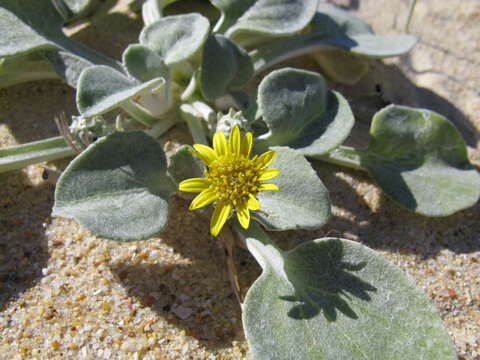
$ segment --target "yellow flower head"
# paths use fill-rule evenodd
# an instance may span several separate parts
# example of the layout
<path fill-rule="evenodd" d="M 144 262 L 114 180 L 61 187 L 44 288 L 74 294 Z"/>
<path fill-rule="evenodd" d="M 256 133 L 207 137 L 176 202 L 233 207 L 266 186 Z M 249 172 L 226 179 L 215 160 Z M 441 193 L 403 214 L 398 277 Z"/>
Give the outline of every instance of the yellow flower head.
<path fill-rule="evenodd" d="M 213 138 L 213 149 L 209 146 L 198 144 L 193 145 L 196 155 L 206 164 L 205 178 L 193 178 L 182 181 L 179 185 L 179 190 L 189 192 L 200 192 L 191 203 L 189 209 L 194 210 L 206 206 L 215 201 L 216 203 L 210 225 L 211 235 L 217 236 L 231 214 L 232 210 L 236 210 L 238 220 L 243 228 L 248 228 L 250 221 L 250 210 L 260 210 L 260 203 L 255 197 L 258 192 L 266 190 L 279 190 L 278 185 L 263 182 L 273 178 L 279 174 L 280 170 L 266 167 L 272 162 L 276 151 L 270 150 L 260 156 L 256 155 L 250 160 L 253 136 L 251 132 L 246 132 L 242 142 L 238 126 L 234 126 L 227 141 L 223 132 L 217 131 Z"/>

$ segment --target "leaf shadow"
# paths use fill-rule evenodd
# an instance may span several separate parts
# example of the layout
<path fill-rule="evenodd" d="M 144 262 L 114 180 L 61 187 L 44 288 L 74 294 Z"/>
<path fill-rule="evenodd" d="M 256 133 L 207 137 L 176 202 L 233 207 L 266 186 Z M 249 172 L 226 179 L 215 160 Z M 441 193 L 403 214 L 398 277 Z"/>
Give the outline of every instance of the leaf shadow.
<path fill-rule="evenodd" d="M 405 74 L 409 73 L 415 75 L 411 65 L 411 55 L 406 54 L 396 63 L 385 63 L 379 60 L 370 60 L 368 73 L 353 85 L 342 85 L 331 81 L 330 86 L 342 93 L 348 101 L 357 119 L 361 122 L 369 124 L 374 114 L 382 108 L 390 104 L 403 105 L 435 111 L 453 122 L 469 146 L 476 147 L 480 140 L 480 135 L 476 129 L 473 120 L 468 118 L 459 107 L 453 104 L 450 100 L 431 89 L 417 85 Z"/>
<path fill-rule="evenodd" d="M 44 232 L 44 223 L 49 222 L 51 209 L 53 202 L 53 186 L 47 183 L 36 185 L 30 182 L 21 170 L 0 174 L 0 208 L 1 212 L 0 223 L 0 273 L 0 311 L 7 307 L 10 302 L 21 296 L 23 292 L 37 284 L 43 276 L 41 271 L 47 264 L 49 258 L 47 238 Z"/>
<path fill-rule="evenodd" d="M 339 103 L 337 98 L 332 91 L 328 91 L 326 104 L 327 104 L 326 112 L 315 121 L 308 125 L 299 136 L 298 140 L 288 146 L 294 149 L 301 149 L 307 147 L 311 145 L 325 134 L 329 127 L 335 120 L 336 117 L 339 110 Z"/>
<path fill-rule="evenodd" d="M 365 167 L 368 167 L 370 172 L 375 175 L 378 182 L 382 184 L 383 189 L 398 201 L 408 208 L 413 210 L 417 208 L 418 204 L 413 193 L 403 177 L 403 173 L 412 172 L 421 167 L 425 160 L 423 154 L 417 153 L 416 160 L 415 158 L 416 164 L 407 164 L 399 162 L 392 163 L 388 163 L 385 161 L 379 161 L 375 156 L 363 155 L 360 156 L 360 164 Z"/>
<path fill-rule="evenodd" d="M 55 115 L 65 111 L 67 117 L 76 114 L 75 105 L 75 97 L 74 90 L 61 82 L 56 80 L 45 80 L 47 81 L 25 83 L 12 86 L 0 90 L 0 123 L 7 127 L 11 137 L 15 139 L 17 143 L 24 143 L 43 139 L 59 135 L 54 119 Z"/>
<path fill-rule="evenodd" d="M 358 10 L 360 5 L 360 0 L 348 0 L 348 3 L 344 4 L 346 5 L 341 4 L 341 5 L 336 3 L 339 1 L 337 1 L 328 0 L 325 2 L 330 3 L 341 8 L 345 10 Z"/>
<path fill-rule="evenodd" d="M 371 301 L 371 292 L 376 292 L 377 288 L 366 282 L 354 274 L 367 266 L 366 262 L 352 263 L 343 260 L 343 243 L 335 238 L 317 243 L 313 246 L 309 246 L 308 252 L 303 251 L 299 253 L 293 249 L 286 257 L 285 270 L 287 276 L 295 291 L 294 295 L 284 295 L 279 298 L 294 303 L 287 315 L 295 319 L 310 319 L 322 313 L 328 322 L 337 321 L 338 313 L 355 320 L 358 316 L 348 303 L 355 297 L 364 301 Z"/>
<path fill-rule="evenodd" d="M 366 173 L 357 171 L 315 161 L 312 165 L 330 192 L 330 197 L 333 210 L 333 215 L 330 221 L 323 229 L 311 232 L 301 232 L 300 237 L 307 238 L 329 236 L 337 236 L 358 241 L 374 249 L 385 250 L 407 254 L 416 255 L 423 259 L 434 258 L 444 249 L 448 249 L 458 254 L 468 254 L 480 250 L 480 239 L 478 235 L 480 225 L 477 220 L 480 216 L 480 202 L 470 208 L 447 217 L 433 218 L 417 215 L 401 207 L 386 196 Z"/>
<path fill-rule="evenodd" d="M 118 12 L 101 12 L 93 16 L 90 23 L 85 27 L 81 27 L 78 31 L 73 30 L 71 38 L 97 51 L 107 55 L 117 60 L 121 60 L 123 51 L 131 44 L 138 43 L 138 38 L 143 26 L 143 22 L 140 16 L 132 17 L 127 14 Z"/>
<path fill-rule="evenodd" d="M 58 80 L 44 80 L 20 84 L 0 89 L 0 123 L 5 124 L 14 138 L 19 144 L 59 135 L 54 119 L 55 115 L 65 111 L 67 118 L 78 113 L 75 100 L 75 90 Z M 71 38 L 95 50 L 117 59 L 121 59 L 123 51 L 129 44 L 138 42 L 138 37 L 143 25 L 140 17 L 134 18 L 119 12 L 109 13 L 105 12 L 111 7 L 113 0 L 108 0 L 105 4 L 101 5 L 100 12 L 94 14 L 92 21 L 88 26 L 67 30 L 72 33 Z M 105 24 L 109 24 L 106 32 Z"/>

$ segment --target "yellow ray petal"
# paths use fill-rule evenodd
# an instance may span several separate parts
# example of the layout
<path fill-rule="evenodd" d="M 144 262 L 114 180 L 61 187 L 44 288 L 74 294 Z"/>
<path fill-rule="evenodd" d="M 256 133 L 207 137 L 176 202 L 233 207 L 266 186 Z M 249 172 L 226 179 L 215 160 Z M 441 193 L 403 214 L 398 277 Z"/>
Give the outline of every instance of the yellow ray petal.
<path fill-rule="evenodd" d="M 204 190 L 206 191 L 203 191 L 193 199 L 189 207 L 189 210 L 193 210 L 198 209 L 204 207 L 208 205 L 214 201 L 217 200 L 217 195 L 212 191 Z"/>
<path fill-rule="evenodd" d="M 207 189 L 210 185 L 210 184 L 207 178 L 191 178 L 189 179 L 183 180 L 179 185 L 179 189 L 180 191 L 191 192 L 200 192 Z"/>
<path fill-rule="evenodd" d="M 269 180 L 277 176 L 280 172 L 280 170 L 272 168 L 269 168 L 262 171 L 258 179 L 258 181 L 262 181 Z"/>
<path fill-rule="evenodd" d="M 223 132 L 219 131 L 218 131 L 214 133 L 213 142 L 213 146 L 215 153 L 217 156 L 221 156 L 226 154 L 228 150 L 228 146 L 226 138 Z"/>
<path fill-rule="evenodd" d="M 210 231 L 213 236 L 217 236 L 223 227 L 231 213 L 232 207 L 230 204 L 226 204 L 225 202 L 221 201 L 216 205 L 213 213 L 211 219 L 210 227 Z"/>
<path fill-rule="evenodd" d="M 279 189 L 280 188 L 276 185 L 272 183 L 261 183 L 259 186 L 259 190 L 262 191 L 269 191 L 267 190 L 274 191 L 278 191 Z"/>
<path fill-rule="evenodd" d="M 249 227 L 250 219 L 250 213 L 247 206 L 246 202 L 242 202 L 240 206 L 237 207 L 236 211 L 238 220 L 241 226 L 246 229 Z"/>
<path fill-rule="evenodd" d="M 193 146 L 196 151 L 196 155 L 207 165 L 208 165 L 212 162 L 217 159 L 217 157 L 214 151 L 211 147 L 201 144 L 194 144 Z"/>
<path fill-rule="evenodd" d="M 253 140 L 253 136 L 251 132 L 247 132 L 244 137 L 241 145 L 241 149 L 240 153 L 246 157 L 247 158 L 249 157 L 252 147 Z"/>
<path fill-rule="evenodd" d="M 274 150 L 269 150 L 261 155 L 256 159 L 257 169 L 262 169 L 268 166 L 273 160 L 276 154 Z"/>
<path fill-rule="evenodd" d="M 233 154 L 239 155 L 241 147 L 240 131 L 239 126 L 235 125 L 232 130 L 229 137 L 229 151 Z"/>
<path fill-rule="evenodd" d="M 249 194 L 249 197 L 247 203 L 247 208 L 251 210 L 256 210 L 260 209 L 260 204 L 258 200 L 251 194 Z"/>

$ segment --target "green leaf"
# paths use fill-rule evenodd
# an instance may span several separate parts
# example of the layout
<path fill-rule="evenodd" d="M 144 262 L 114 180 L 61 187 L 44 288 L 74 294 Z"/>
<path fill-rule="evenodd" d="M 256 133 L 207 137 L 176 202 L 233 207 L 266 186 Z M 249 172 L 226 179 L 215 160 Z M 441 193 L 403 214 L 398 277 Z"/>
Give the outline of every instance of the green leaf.
<path fill-rule="evenodd" d="M 147 26 L 151 24 L 160 19 L 163 15 L 163 9 L 170 4 L 179 0 L 146 0 L 142 6 L 142 17 L 145 25 Z"/>
<path fill-rule="evenodd" d="M 409 51 L 416 44 L 417 40 L 413 35 L 389 35 L 383 36 L 375 35 L 368 25 L 355 16 L 330 4 L 320 3 L 318 9 L 308 27 L 307 31 L 292 37 L 278 39 L 270 42 L 254 50 L 250 54 L 254 63 L 255 72 L 257 73 L 273 65 L 285 60 L 302 55 L 320 53 L 314 57 L 323 67 L 326 60 L 318 61 L 324 55 L 323 51 L 333 48 L 352 54 L 369 57 L 380 58 L 401 55 Z M 340 72 L 345 70 L 346 65 L 346 55 L 342 55 Z M 355 67 L 359 61 L 353 61 L 350 67 Z M 342 83 L 354 83 L 353 79 Z M 330 59 L 330 63 L 334 64 L 336 59 Z M 338 78 L 329 74 L 333 79 Z M 358 77 L 363 74 L 354 74 Z M 361 67 L 365 69 L 365 64 Z"/>
<path fill-rule="evenodd" d="M 169 66 L 187 60 L 196 54 L 202 46 L 206 40 L 210 29 L 209 21 L 204 17 L 198 14 L 187 14 L 183 15 L 177 15 L 164 17 L 153 23 L 145 27 L 140 34 L 140 43 L 155 51 L 164 61 Z"/>
<path fill-rule="evenodd" d="M 80 57 L 69 52 L 62 51 L 58 50 L 51 50 L 46 52 L 45 50 L 44 55 L 57 74 L 69 85 L 74 88 L 78 87 L 77 86 L 78 80 L 83 70 L 93 65 L 90 62 Z"/>
<path fill-rule="evenodd" d="M 30 53 L 23 55 L 0 58 L 0 88 L 6 87 L 25 82 L 49 79 L 59 79 L 58 75 L 44 56 L 39 52 L 35 53 Z"/>
<path fill-rule="evenodd" d="M 317 36 L 322 33 L 327 34 L 326 43 L 344 48 L 355 54 L 373 57 L 388 57 L 401 55 L 409 51 L 417 42 L 416 36 L 404 34 L 398 35 L 388 35 L 382 36 L 374 34 L 369 25 L 354 15 L 331 4 L 323 3 L 319 3 L 317 14 L 312 22 L 312 32 Z"/>
<path fill-rule="evenodd" d="M 168 211 L 168 200 L 171 193 L 175 188 L 166 173 L 166 159 L 161 146 L 152 138 L 142 132 L 129 132 L 125 133 L 115 133 L 97 141 L 70 163 L 60 178 L 56 188 L 53 215 L 73 218 L 96 235 L 119 240 L 138 240 L 150 237 L 161 231 L 167 225 Z"/>
<path fill-rule="evenodd" d="M 134 44 L 129 46 L 128 46 L 123 55 L 123 63 L 127 71 L 130 76 L 144 82 L 160 77 L 166 79 L 169 77 L 169 71 L 167 66 L 159 55 L 148 47 L 138 44 Z"/>
<path fill-rule="evenodd" d="M 0 38 L 0 56 L 20 55 L 43 49 L 51 49 L 56 47 L 54 43 L 58 37 L 63 36 L 62 30 L 63 19 L 49 0 L 0 0 L 0 31 L 2 35 Z"/>
<path fill-rule="evenodd" d="M 358 56 L 339 48 L 331 47 L 330 48 L 326 48 L 310 54 L 310 57 L 314 59 L 321 69 L 321 73 L 325 75 L 329 79 L 341 84 L 352 85 L 356 83 L 368 72 L 370 60 L 364 57 Z"/>
<path fill-rule="evenodd" d="M 392 105 L 378 112 L 373 119 L 370 132 L 371 140 L 367 150 L 361 153 L 361 165 L 365 167 L 387 195 L 408 209 L 425 216 L 447 216 L 474 205 L 480 197 L 480 175 L 469 162 L 465 143 L 458 131 L 447 119 L 432 111 Z"/>
<path fill-rule="evenodd" d="M 241 87 L 250 79 L 253 74 L 253 66 L 250 58 L 247 52 L 230 40 L 221 35 L 210 35 L 205 44 L 203 52 L 202 64 L 200 82 L 203 95 L 209 100 L 214 100 L 224 95 L 229 88 Z"/>
<path fill-rule="evenodd" d="M 89 12 L 93 12 L 95 9 L 99 7 L 103 0 L 52 0 L 53 4 L 57 3 L 57 8 L 67 22 L 67 20 L 77 19 L 83 16 L 88 15 Z"/>
<path fill-rule="evenodd" d="M 58 70 L 57 65 L 60 61 L 63 66 L 72 66 L 72 68 L 67 67 L 64 71 L 56 71 L 60 75 L 66 74 L 66 80 L 71 86 L 73 82 L 71 75 L 77 71 L 80 63 L 97 64 L 107 64 L 115 68 L 120 69 L 118 64 L 113 60 L 84 46 L 65 36 L 62 29 L 63 19 L 50 0 L 0 0 L 0 31 L 2 35 L 0 39 L 0 57 L 11 56 L 21 56 L 44 51 L 46 55 L 51 51 L 59 51 L 51 64 Z M 18 73 L 24 70 L 19 65 Z M 50 74 L 46 73 L 46 78 L 51 78 Z M 81 61 L 73 61 L 74 57 Z M 69 59 L 64 58 L 69 54 Z M 28 66 L 25 71 L 29 71 Z"/>
<path fill-rule="evenodd" d="M 268 230 L 312 229 L 319 228 L 327 222 L 330 216 L 330 204 L 327 190 L 307 160 L 296 152 L 288 148 L 278 147 L 276 151 L 276 155 L 270 167 L 280 170 L 280 174 L 268 182 L 276 184 L 281 190 L 275 191 L 262 191 L 257 196 L 261 206 L 260 210 L 252 212 L 252 217 L 264 225 Z"/>
<path fill-rule="evenodd" d="M 259 136 L 256 141 L 260 148 L 277 145 L 287 145 L 302 154 L 313 157 L 323 154 L 336 147 L 344 141 L 349 134 L 354 123 L 354 117 L 346 100 L 338 93 L 329 90 L 323 78 L 316 73 L 300 70 L 286 68 L 281 70 L 274 71 L 264 78 L 259 87 L 258 100 L 259 112 L 268 129 L 266 133 Z"/>
<path fill-rule="evenodd" d="M 303 29 L 311 20 L 315 12 L 318 0 L 211 0 L 212 4 L 221 11 L 221 17 L 217 25 L 215 30 L 221 32 L 226 32 L 226 36 L 230 38 L 235 38 L 239 35 L 246 35 L 254 39 L 260 35 L 275 36 L 284 36 L 291 35 Z"/>
<path fill-rule="evenodd" d="M 259 228 L 251 228 L 245 235 L 247 247 L 263 268 L 263 272 L 248 291 L 243 307 L 243 320 L 246 337 L 256 360 L 272 359 L 327 360 L 347 359 L 432 360 L 453 360 L 457 358 L 455 348 L 436 311 L 425 294 L 399 269 L 391 264 L 384 258 L 365 246 L 345 239 L 327 238 L 306 242 L 287 252 L 280 251 Z"/>
<path fill-rule="evenodd" d="M 171 177 L 177 185 L 182 181 L 186 179 L 198 177 L 203 177 L 204 167 L 202 163 L 190 150 L 191 150 L 190 146 L 185 145 L 176 150 L 175 155 L 172 155 L 170 159 L 170 163 L 168 167 L 168 172 Z"/>
<path fill-rule="evenodd" d="M 144 83 L 135 80 L 127 77 L 121 73 L 107 66 L 94 66 L 84 70 L 81 75 L 78 82 L 77 101 L 77 106 L 81 114 L 85 117 L 102 114 L 119 106 L 136 96 L 147 92 L 152 89 L 161 87 L 165 84 L 165 80 L 161 78 L 157 78 Z"/>

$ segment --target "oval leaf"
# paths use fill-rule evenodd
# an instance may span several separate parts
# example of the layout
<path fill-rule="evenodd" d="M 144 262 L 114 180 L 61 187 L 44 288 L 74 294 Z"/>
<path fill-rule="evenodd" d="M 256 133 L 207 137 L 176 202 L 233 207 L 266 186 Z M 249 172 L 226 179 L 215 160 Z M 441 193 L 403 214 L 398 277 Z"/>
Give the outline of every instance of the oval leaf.
<path fill-rule="evenodd" d="M 54 7 L 50 0 L 2 0 L 0 3 L 0 31 L 2 35 L 0 38 L 0 56 L 20 55 L 41 49 L 50 49 L 55 48 L 54 39 L 58 37 L 63 37 L 62 28 L 63 19 Z"/>
<path fill-rule="evenodd" d="M 92 66 L 92 63 L 80 57 L 68 52 L 56 50 L 52 50 L 44 52 L 45 57 L 52 66 L 57 74 L 64 79 L 64 80 L 70 87 L 77 88 L 78 80 L 83 70 L 87 68 Z"/>
<path fill-rule="evenodd" d="M 280 174 L 270 181 L 281 189 L 277 191 L 264 191 L 257 194 L 261 205 L 261 209 L 252 213 L 252 217 L 261 223 L 269 230 L 312 229 L 320 227 L 326 223 L 330 216 L 330 204 L 327 190 L 307 160 L 292 149 L 275 147 L 276 155 L 270 167 L 280 170 Z"/>
<path fill-rule="evenodd" d="M 169 66 L 188 59 L 194 55 L 199 50 L 206 40 L 210 29 L 209 21 L 200 14 L 192 14 L 168 16 L 160 19 L 144 28 L 140 35 L 140 43 L 155 51 L 165 62 Z"/>
<path fill-rule="evenodd" d="M 314 59 L 321 69 L 321 73 L 325 75 L 328 78 L 338 83 L 350 85 L 353 85 L 359 81 L 369 70 L 369 59 L 355 55 L 343 49 L 333 47 L 329 47 L 311 54 L 310 57 Z"/>
<path fill-rule="evenodd" d="M 291 69 L 281 69 L 273 72 L 266 76 L 259 87 L 258 98 L 259 111 L 263 121 L 268 126 L 268 132 L 260 136 L 256 140 L 258 145 L 262 148 L 277 145 L 286 145 L 297 150 L 302 154 L 314 157 L 319 156 L 336 147 L 344 141 L 349 134 L 354 123 L 354 117 L 347 102 L 340 94 L 329 91 L 323 78 L 318 74 L 306 71 Z"/>
<path fill-rule="evenodd" d="M 365 246 L 348 240 L 331 238 L 319 239 L 302 244 L 288 252 L 281 251 L 265 239 L 265 235 L 251 230 L 246 239 L 247 246 L 263 268 L 263 272 L 248 291 L 243 307 L 243 321 L 246 336 L 255 359 L 259 360 L 270 359 L 328 360 L 347 359 L 432 360 L 453 360 L 457 358 L 453 344 L 442 324 L 441 319 L 429 300 L 401 270 L 391 264 L 384 258 Z"/>
<path fill-rule="evenodd" d="M 253 74 L 253 66 L 250 58 L 247 52 L 242 48 L 238 46 L 230 40 L 221 35 L 210 35 L 206 42 L 203 52 L 201 75 L 201 89 L 204 96 L 210 100 L 214 100 L 224 95 L 229 88 L 239 87 L 243 85 L 250 79 Z"/>
<path fill-rule="evenodd" d="M 62 29 L 63 18 L 59 13 L 50 0 L 2 0 L 0 3 L 0 30 L 2 34 L 0 38 L 0 57 L 26 54 L 40 50 L 52 50 L 56 49 L 71 53 L 75 56 L 80 57 L 84 60 L 93 64 L 107 64 L 118 69 L 118 64 L 110 58 L 102 54 L 96 52 L 84 46 L 65 36 Z M 58 4 L 61 0 L 56 0 Z"/>
<path fill-rule="evenodd" d="M 123 63 L 127 71 L 130 76 L 144 82 L 160 77 L 166 79 L 169 77 L 169 72 L 168 68 L 162 59 L 157 53 L 145 46 L 138 44 L 135 44 L 128 46 L 123 55 Z"/>
<path fill-rule="evenodd" d="M 372 57 L 388 57 L 401 55 L 407 52 L 418 42 L 415 36 L 406 34 L 381 36 L 374 33 L 368 24 L 356 16 L 331 4 L 324 3 L 320 3 L 318 7 L 318 11 L 311 24 L 312 26 L 310 37 L 312 39 L 323 33 L 325 43 L 338 46 L 348 50 L 354 54 Z"/>
<path fill-rule="evenodd" d="M 330 4 L 320 3 L 316 12 L 306 31 L 291 37 L 278 39 L 270 42 L 255 49 L 250 53 L 256 73 L 282 61 L 305 54 L 314 54 L 335 48 L 353 54 L 377 58 L 396 56 L 407 52 L 416 44 L 417 40 L 413 35 L 391 35 L 383 36 L 375 35 L 369 26 L 359 18 Z M 336 80 L 343 80 L 347 64 L 345 60 L 346 55 L 341 55 L 341 76 L 328 75 Z M 363 71 L 354 73 L 357 78 L 367 69 L 362 64 Z M 350 59 L 351 67 L 355 67 L 360 60 L 353 63 Z M 353 79 L 348 79 L 345 83 L 354 83 Z M 321 56 L 315 56 L 316 60 L 324 58 Z M 320 66 L 325 66 L 324 61 L 320 61 Z M 335 59 L 328 61 L 335 65 Z M 351 72 L 356 69 L 347 69 Z"/>
<path fill-rule="evenodd" d="M 130 132 L 126 133 L 116 133 L 99 140 L 72 161 L 62 175 L 56 187 L 53 215 L 74 218 L 81 224 L 96 235 L 119 240 L 138 240 L 147 238 L 159 232 L 166 226 L 168 215 L 168 200 L 171 193 L 175 188 L 166 173 L 166 160 L 161 146 L 152 138 L 142 132 Z"/>
<path fill-rule="evenodd" d="M 144 83 L 143 84 L 133 79 L 127 77 L 121 73 L 107 66 L 94 66 L 83 70 L 78 81 L 77 102 L 77 106 L 80 113 L 85 117 L 102 114 L 108 111 L 120 106 L 125 102 L 132 98 L 153 88 L 157 88 L 165 84 L 165 80 L 161 78 L 157 78 Z"/>
<path fill-rule="evenodd" d="M 447 216 L 474 205 L 480 197 L 480 175 L 469 163 L 465 143 L 458 131 L 447 119 L 432 111 L 392 105 L 378 112 L 373 119 L 370 132 L 371 140 L 367 150 L 361 155 L 361 165 L 365 167 L 386 194 L 407 209 L 426 216 Z"/>
<path fill-rule="evenodd" d="M 222 13 L 218 29 L 223 32 L 228 29 L 226 35 L 232 39 L 242 33 L 250 33 L 252 38 L 259 35 L 278 36 L 290 35 L 303 29 L 311 20 L 315 12 L 318 0 L 251 0 L 247 1 L 225 0 L 212 0 L 213 5 L 220 9 Z"/>
<path fill-rule="evenodd" d="M 179 0 L 145 0 L 142 6 L 142 16 L 145 26 L 149 25 L 160 19 L 163 15 L 162 11 L 165 7 L 174 2 Z"/>

